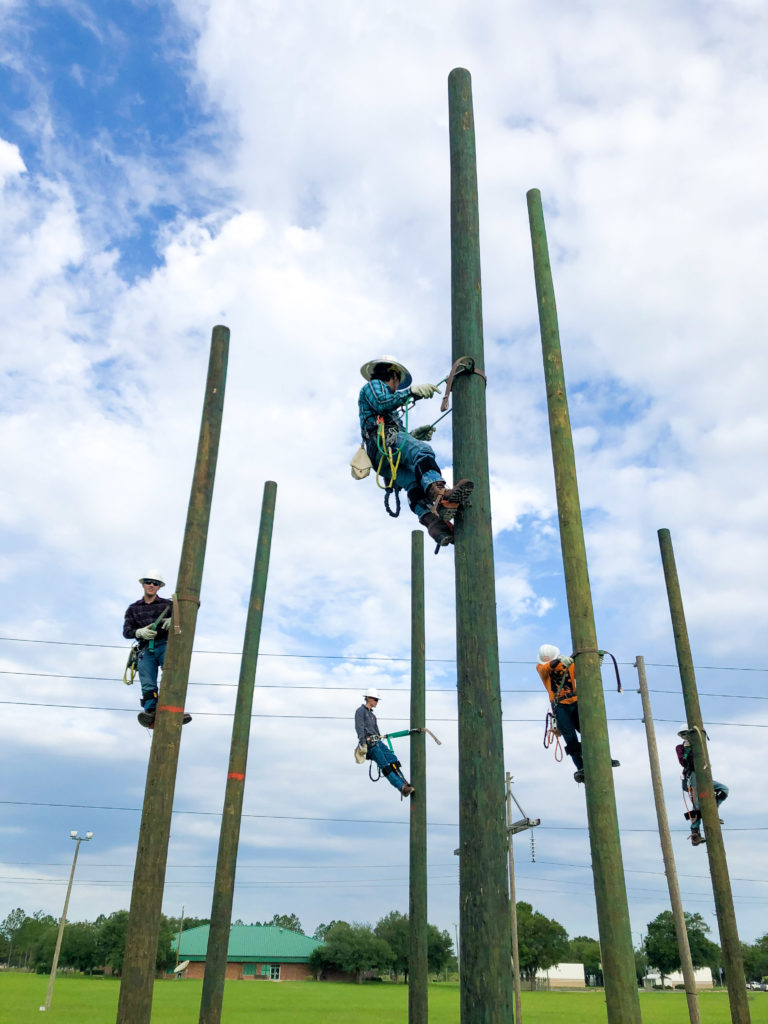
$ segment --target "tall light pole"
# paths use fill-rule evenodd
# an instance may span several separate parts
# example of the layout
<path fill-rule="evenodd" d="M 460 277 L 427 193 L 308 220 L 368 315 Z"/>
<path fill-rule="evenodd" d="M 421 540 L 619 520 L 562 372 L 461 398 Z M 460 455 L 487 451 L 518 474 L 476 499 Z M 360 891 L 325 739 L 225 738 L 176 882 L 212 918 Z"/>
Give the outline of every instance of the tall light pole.
<path fill-rule="evenodd" d="M 68 907 L 80 845 L 82 841 L 89 841 L 93 838 L 94 832 L 86 832 L 84 836 L 80 836 L 76 830 L 72 830 L 69 837 L 76 842 L 75 851 L 62 914 L 60 920 L 45 1004 L 39 1008 L 42 1012 L 50 1009 L 54 983 L 56 975 Z"/>

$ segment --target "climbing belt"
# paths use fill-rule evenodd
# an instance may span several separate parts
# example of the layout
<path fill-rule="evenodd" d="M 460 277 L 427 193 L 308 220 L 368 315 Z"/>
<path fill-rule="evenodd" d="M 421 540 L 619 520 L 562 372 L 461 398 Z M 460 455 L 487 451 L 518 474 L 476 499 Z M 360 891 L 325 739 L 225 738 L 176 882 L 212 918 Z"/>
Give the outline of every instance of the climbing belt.
<path fill-rule="evenodd" d="M 396 451 L 396 458 L 386 440 L 386 428 L 383 416 L 377 416 L 377 424 L 376 443 L 380 456 L 376 471 L 376 480 L 377 486 L 385 491 L 384 502 L 387 514 L 396 519 L 399 515 L 401 510 L 401 503 L 399 495 L 400 488 L 396 485 L 397 472 L 399 467 L 407 428 L 408 418 L 406 405 L 405 414 L 405 427 L 402 440 Z M 389 485 L 383 485 L 380 481 L 380 474 L 385 458 L 388 464 L 389 472 Z M 392 493 L 395 497 L 395 510 L 393 513 L 389 503 Z"/>
<path fill-rule="evenodd" d="M 441 741 L 427 728 L 415 728 L 383 735 L 380 739 L 386 739 L 391 751 L 394 753 L 393 746 L 391 742 L 391 738 L 395 738 L 407 736 L 411 736 L 424 733 L 430 735 L 437 745 L 441 745 Z"/>
<path fill-rule="evenodd" d="M 473 373 L 479 375 L 483 380 L 487 387 L 487 378 L 483 371 L 476 368 L 474 359 L 472 357 L 464 356 L 458 358 L 453 364 L 446 380 L 446 391 L 440 407 L 442 412 L 447 412 L 450 394 L 455 376 L 462 373 Z"/>
<path fill-rule="evenodd" d="M 545 727 L 543 745 L 546 750 L 554 743 L 555 747 L 554 753 L 556 762 L 562 762 L 564 755 L 560 740 L 560 733 L 557 724 L 555 715 L 551 712 L 547 712 L 545 720 Z"/>

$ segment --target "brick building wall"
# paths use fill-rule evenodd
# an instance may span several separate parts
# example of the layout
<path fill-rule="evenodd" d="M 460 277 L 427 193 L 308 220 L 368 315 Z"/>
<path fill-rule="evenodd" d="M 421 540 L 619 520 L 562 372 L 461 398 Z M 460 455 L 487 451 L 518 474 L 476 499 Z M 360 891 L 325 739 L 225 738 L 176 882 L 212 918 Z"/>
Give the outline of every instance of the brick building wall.
<path fill-rule="evenodd" d="M 280 981 L 308 980 L 312 976 L 308 964 L 296 963 L 280 963 Z M 243 975 L 244 962 L 227 962 L 225 972 L 225 980 L 268 980 L 268 976 L 262 975 L 261 971 L 262 967 L 261 963 L 256 963 L 256 974 Z M 205 961 L 191 961 L 184 975 L 191 979 L 202 979 L 204 975 Z M 270 966 L 276 961 L 272 961 L 266 966 Z"/>

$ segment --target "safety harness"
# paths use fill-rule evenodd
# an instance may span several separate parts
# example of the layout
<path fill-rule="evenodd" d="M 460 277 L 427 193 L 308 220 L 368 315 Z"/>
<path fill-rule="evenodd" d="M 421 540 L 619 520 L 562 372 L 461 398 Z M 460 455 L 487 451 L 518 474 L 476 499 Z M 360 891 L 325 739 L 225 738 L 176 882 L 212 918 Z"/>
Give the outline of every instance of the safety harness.
<path fill-rule="evenodd" d="M 140 645 L 137 641 L 130 649 L 124 672 L 123 681 L 126 685 L 132 685 L 135 679 L 135 675 L 138 667 L 138 657 L 140 649 Z M 166 619 L 173 619 L 173 603 L 165 605 L 161 614 L 151 625 L 151 629 L 158 630 Z M 148 642 L 149 651 L 154 653 L 155 645 L 155 637 Z"/>
<path fill-rule="evenodd" d="M 570 673 L 568 669 L 559 664 L 554 669 L 550 669 L 550 679 L 552 683 L 552 698 L 551 702 L 553 710 L 546 712 L 543 745 L 546 750 L 554 744 L 555 759 L 559 764 L 563 759 L 563 751 L 560 741 L 560 733 L 554 711 L 562 700 L 568 697 L 576 696 L 575 685 L 571 685 Z M 574 652 L 571 657 L 574 661 L 580 654 L 595 653 L 599 655 L 601 664 L 606 655 L 612 659 L 615 671 L 617 683 L 617 692 L 622 693 L 622 689 L 617 661 L 612 653 L 603 649 L 582 649 Z"/>

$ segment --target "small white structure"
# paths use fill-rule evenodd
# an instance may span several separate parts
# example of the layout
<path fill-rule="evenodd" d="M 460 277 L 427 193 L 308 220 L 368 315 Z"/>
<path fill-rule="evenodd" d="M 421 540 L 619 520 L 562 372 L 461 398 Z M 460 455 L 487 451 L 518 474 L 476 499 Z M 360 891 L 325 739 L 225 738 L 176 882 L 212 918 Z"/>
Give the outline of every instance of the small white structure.
<path fill-rule="evenodd" d="M 702 967 L 694 970 L 694 979 L 697 990 L 706 989 L 712 989 L 714 985 L 711 969 L 707 967 Z M 664 976 L 664 989 L 674 989 L 677 985 L 684 986 L 684 978 L 681 971 L 676 971 Z M 650 982 L 652 986 L 661 986 L 661 978 L 659 972 L 649 972 L 646 976 L 646 980 Z"/>
<path fill-rule="evenodd" d="M 560 963 L 546 970 L 537 970 L 536 975 L 537 987 L 544 987 L 548 985 L 550 989 L 561 988 L 585 988 L 585 972 L 583 963 Z"/>

